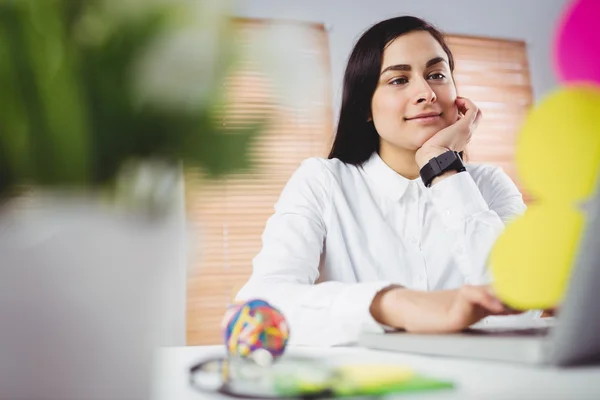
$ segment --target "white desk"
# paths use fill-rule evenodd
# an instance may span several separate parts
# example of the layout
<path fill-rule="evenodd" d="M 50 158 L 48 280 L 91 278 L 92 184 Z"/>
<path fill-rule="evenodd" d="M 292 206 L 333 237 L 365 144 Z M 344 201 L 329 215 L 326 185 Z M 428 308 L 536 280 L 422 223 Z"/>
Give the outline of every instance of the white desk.
<path fill-rule="evenodd" d="M 402 399 L 520 399 L 600 399 L 600 367 L 588 367 L 564 369 L 533 367 L 521 365 L 443 358 L 377 351 L 350 347 L 332 348 L 290 348 L 289 353 L 303 355 L 318 355 L 340 361 L 391 363 L 406 365 L 435 377 L 449 380 L 455 383 L 456 388 L 434 392 L 388 397 Z M 223 346 L 202 346 L 169 348 L 161 350 L 157 353 L 154 368 L 153 388 L 154 394 L 153 400 L 164 400 L 223 399 L 227 397 L 217 395 L 208 397 L 195 391 L 188 386 L 188 368 L 203 358 L 224 354 Z"/>

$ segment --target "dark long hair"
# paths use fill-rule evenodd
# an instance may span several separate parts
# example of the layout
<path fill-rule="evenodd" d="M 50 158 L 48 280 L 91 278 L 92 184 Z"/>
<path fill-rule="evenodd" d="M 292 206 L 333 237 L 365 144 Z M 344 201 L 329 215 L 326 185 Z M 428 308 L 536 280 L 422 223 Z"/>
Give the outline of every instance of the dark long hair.
<path fill-rule="evenodd" d="M 454 61 L 452 53 L 445 42 L 443 34 L 426 21 L 412 16 L 402 16 L 380 22 L 370 28 L 361 36 L 350 55 L 344 77 L 343 88 L 343 95 L 335 139 L 328 159 L 337 158 L 346 163 L 356 165 L 361 164 L 368 160 L 372 153 L 379 150 L 379 136 L 372 121 L 368 121 L 370 114 L 372 98 L 379 78 L 384 50 L 389 43 L 400 36 L 413 31 L 427 31 L 437 40 L 447 55 L 451 72 L 454 72 Z"/>

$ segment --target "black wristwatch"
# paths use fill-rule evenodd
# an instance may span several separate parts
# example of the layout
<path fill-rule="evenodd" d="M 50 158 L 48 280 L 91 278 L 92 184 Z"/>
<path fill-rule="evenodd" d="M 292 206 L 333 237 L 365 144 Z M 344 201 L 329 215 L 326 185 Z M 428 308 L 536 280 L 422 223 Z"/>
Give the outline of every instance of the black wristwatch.
<path fill-rule="evenodd" d="M 466 170 L 459 153 L 451 150 L 450 150 L 438 156 L 433 158 L 425 165 L 420 169 L 420 175 L 424 185 L 429 188 L 434 179 L 439 176 L 448 171 L 453 171 L 462 172 Z"/>

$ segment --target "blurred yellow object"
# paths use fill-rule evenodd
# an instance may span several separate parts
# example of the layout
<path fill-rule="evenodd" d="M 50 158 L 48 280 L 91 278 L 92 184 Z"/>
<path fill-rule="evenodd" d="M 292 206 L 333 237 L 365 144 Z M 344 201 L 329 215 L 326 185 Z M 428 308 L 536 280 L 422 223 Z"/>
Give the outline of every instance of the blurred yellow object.
<path fill-rule="evenodd" d="M 562 202 L 571 206 L 576 202 L 590 196 L 596 182 L 600 160 L 600 88 L 588 87 L 571 87 L 558 90 L 542 101 L 540 105 L 531 110 L 520 133 L 517 143 L 516 156 L 517 167 L 519 176 L 526 188 L 543 204 Z"/>
<path fill-rule="evenodd" d="M 578 246 L 585 224 L 585 216 L 577 206 L 592 195 L 597 181 L 600 164 L 600 90 L 593 87 L 568 87 L 556 91 L 530 112 L 520 134 L 517 144 L 516 158 L 519 175 L 524 185 L 536 200 L 523 217 L 508 226 L 495 245 L 491 254 L 491 266 L 494 279 L 494 288 L 499 298 L 512 307 L 519 309 L 549 308 L 557 305 L 563 296 L 577 252 Z"/>
<path fill-rule="evenodd" d="M 406 366 L 390 365 L 372 365 L 366 364 L 364 365 L 345 365 L 338 368 L 338 370 L 344 377 L 355 385 L 364 389 L 374 389 L 380 386 L 392 383 L 397 384 L 412 379 L 415 375 L 414 370 Z"/>
<path fill-rule="evenodd" d="M 561 205 L 548 205 L 531 206 L 523 217 L 507 227 L 506 231 L 498 240 L 492 253 L 492 271 L 494 278 L 494 289 L 499 298 L 511 307 L 518 309 L 546 309 L 554 307 L 560 300 L 566 287 L 584 223 L 584 218 L 582 214 Z"/>

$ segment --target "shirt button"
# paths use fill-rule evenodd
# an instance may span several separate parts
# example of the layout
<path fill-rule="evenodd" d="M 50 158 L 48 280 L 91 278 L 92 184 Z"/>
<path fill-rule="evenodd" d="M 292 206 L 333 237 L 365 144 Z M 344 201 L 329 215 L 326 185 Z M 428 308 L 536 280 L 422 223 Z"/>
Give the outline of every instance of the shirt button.
<path fill-rule="evenodd" d="M 465 252 L 465 246 L 461 244 L 462 245 L 458 245 L 456 249 L 456 253 L 459 255 L 463 255 Z"/>
<path fill-rule="evenodd" d="M 410 236 L 409 239 L 409 243 L 413 245 L 417 246 L 419 243 L 416 237 L 412 236 Z"/>

